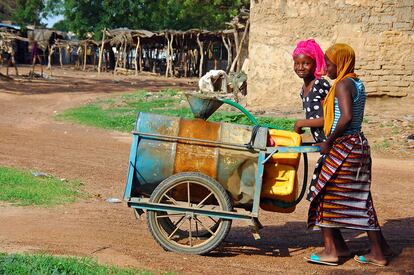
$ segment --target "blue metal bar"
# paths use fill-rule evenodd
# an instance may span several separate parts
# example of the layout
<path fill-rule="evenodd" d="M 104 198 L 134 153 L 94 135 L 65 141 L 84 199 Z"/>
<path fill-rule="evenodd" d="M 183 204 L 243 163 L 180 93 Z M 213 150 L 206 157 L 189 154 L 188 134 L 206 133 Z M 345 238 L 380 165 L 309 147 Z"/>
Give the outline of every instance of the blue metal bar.
<path fill-rule="evenodd" d="M 128 204 L 131 208 L 143 209 L 153 211 L 163 211 L 163 212 L 167 211 L 177 213 L 191 213 L 213 217 L 225 219 L 229 219 L 250 220 L 253 216 L 246 214 L 239 214 L 241 213 L 214 210 L 210 210 L 201 208 L 196 208 L 186 207 L 174 205 L 170 205 L 158 203 L 154 203 L 143 201 L 129 201 Z"/>
<path fill-rule="evenodd" d="M 139 135 L 133 135 L 133 140 L 130 152 L 129 164 L 128 171 L 127 181 L 124 193 L 124 200 L 129 200 L 131 197 L 131 193 L 134 175 L 135 173 L 135 165 L 136 161 L 138 144 L 140 139 Z"/>
<path fill-rule="evenodd" d="M 262 186 L 263 177 L 264 169 L 265 152 L 261 152 L 259 153 L 258 162 L 258 168 L 256 178 L 255 187 L 255 191 L 253 201 L 252 215 L 255 217 L 258 217 L 258 213 L 260 205 L 260 198 Z"/>
<path fill-rule="evenodd" d="M 266 149 L 266 153 L 269 154 L 274 153 L 274 152 L 277 148 L 277 153 L 303 153 L 320 152 L 320 147 L 318 146 L 278 146 L 276 147 L 267 147 Z"/>

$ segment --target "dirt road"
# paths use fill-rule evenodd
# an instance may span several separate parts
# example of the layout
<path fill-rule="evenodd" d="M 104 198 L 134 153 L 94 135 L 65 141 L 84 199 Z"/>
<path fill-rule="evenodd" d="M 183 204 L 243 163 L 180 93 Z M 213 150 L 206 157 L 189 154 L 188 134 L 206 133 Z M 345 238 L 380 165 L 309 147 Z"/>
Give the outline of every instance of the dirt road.
<path fill-rule="evenodd" d="M 90 197 L 77 203 L 50 208 L 16 207 L 5 204 L 0 205 L 0 252 L 43 252 L 61 255 L 90 256 L 102 263 L 138 267 L 152 270 L 175 271 L 182 273 L 217 274 L 304 273 L 308 274 L 337 272 L 341 270 L 359 274 L 372 272 L 397 273 L 414 272 L 414 222 L 413 199 L 414 189 L 413 172 L 414 158 L 381 158 L 376 156 L 373 161 L 373 193 L 375 205 L 386 237 L 398 255 L 386 269 L 360 265 L 351 260 L 336 268 L 306 264 L 303 257 L 321 249 L 322 245 L 319 234 L 305 231 L 305 221 L 308 204 L 304 200 L 293 214 L 279 214 L 262 211 L 260 219 L 266 227 L 261 231 L 262 239 L 256 242 L 244 224 L 234 223 L 230 234 L 219 250 L 207 256 L 196 256 L 167 253 L 155 244 L 147 230 L 145 220 L 136 220 L 131 209 L 124 204 L 111 204 L 104 201 L 109 197 L 121 198 L 125 181 L 131 140 L 129 134 L 91 128 L 54 120 L 53 116 L 67 108 L 85 103 L 97 97 L 144 88 L 148 90 L 155 90 L 166 87 L 188 88 L 187 80 L 169 80 L 147 76 L 139 79 L 125 78 L 114 81 L 110 75 L 97 76 L 58 70 L 55 75 L 56 79 L 29 81 L 0 82 L 0 165 L 42 171 L 64 178 L 81 180 Z M 350 231 L 344 235 L 353 251 L 363 250 L 367 243 L 365 235 Z"/>

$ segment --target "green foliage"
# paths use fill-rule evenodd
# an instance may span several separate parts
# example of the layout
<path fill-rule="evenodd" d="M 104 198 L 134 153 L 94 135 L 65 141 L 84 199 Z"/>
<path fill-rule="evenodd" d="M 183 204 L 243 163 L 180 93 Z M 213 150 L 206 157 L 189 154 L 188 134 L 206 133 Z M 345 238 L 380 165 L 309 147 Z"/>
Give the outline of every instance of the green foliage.
<path fill-rule="evenodd" d="M 61 21 L 56 22 L 53 26 L 52 28 L 60 31 L 67 32 L 70 30 L 70 29 L 67 23 L 68 23 L 68 22 L 64 20 L 59 20 Z"/>
<path fill-rule="evenodd" d="M 16 8 L 16 0 L 0 0 L 0 19 L 3 20 L 10 20 Z"/>
<path fill-rule="evenodd" d="M 152 272 L 128 268 L 120 268 L 113 266 L 108 266 L 100 265 L 95 261 L 89 258 L 62 257 L 58 257 L 46 255 L 7 254 L 1 253 L 0 252 L 0 274 L 72 274 L 87 275 L 126 274 L 153 274 Z"/>
<path fill-rule="evenodd" d="M 216 30 L 225 28 L 225 22 L 227 22 L 238 13 L 238 11 L 242 5 L 247 3 L 247 1 L 235 0 L 216 0 L 212 1 L 196 0 L 162 0 L 160 1 L 147 1 L 151 16 L 148 28 L 152 30 L 171 29 L 178 29 L 185 30 L 193 28 L 198 28 Z"/>
<path fill-rule="evenodd" d="M 13 14 L 13 20 L 22 25 L 29 24 L 33 24 L 40 25 L 41 14 L 44 8 L 45 8 L 43 0 L 17 0 L 16 3 L 16 8 Z"/>
<path fill-rule="evenodd" d="M 68 110 L 58 116 L 58 119 L 62 119 L 97 127 L 118 130 L 128 132 L 133 129 L 136 118 L 138 112 L 147 112 L 173 116 L 178 116 L 188 118 L 194 118 L 182 93 L 174 90 L 165 90 L 155 93 L 151 93 L 144 91 L 140 91 L 109 99 L 102 100 L 79 107 Z M 248 125 L 253 125 L 245 115 L 238 112 L 218 111 L 209 118 L 210 121 L 218 121 Z M 263 117 L 258 117 L 257 120 L 262 125 L 271 128 L 286 130 L 293 130 L 294 119 Z"/>
<path fill-rule="evenodd" d="M 51 177 L 35 177 L 29 172 L 22 171 L 11 168 L 0 167 L 0 200 L 17 204 L 23 206 L 30 205 L 49 206 L 66 203 L 73 202 L 81 195 L 79 191 L 80 186 L 80 182 L 67 182 Z"/>
<path fill-rule="evenodd" d="M 82 37 L 88 32 L 94 32 L 96 40 L 100 38 L 102 29 L 106 28 L 110 29 L 124 27 L 132 29 L 146 29 L 156 31 L 166 29 L 170 29 L 185 30 L 193 28 L 200 28 L 214 30 L 225 28 L 225 23 L 235 16 L 242 5 L 248 6 L 249 0 L 216 0 L 212 1 L 198 0 L 161 0 L 157 1 L 149 0 L 96 0 L 92 1 L 80 0 L 46 0 L 45 14 L 64 14 L 64 24 L 69 30 L 73 31 Z"/>

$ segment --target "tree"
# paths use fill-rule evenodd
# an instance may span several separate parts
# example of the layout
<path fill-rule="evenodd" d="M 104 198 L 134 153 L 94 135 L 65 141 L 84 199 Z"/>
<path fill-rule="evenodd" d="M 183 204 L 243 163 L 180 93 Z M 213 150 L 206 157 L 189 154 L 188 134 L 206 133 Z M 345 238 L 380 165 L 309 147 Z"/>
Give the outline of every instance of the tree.
<path fill-rule="evenodd" d="M 216 30 L 225 28 L 225 23 L 235 16 L 242 5 L 249 5 L 249 0 L 214 0 L 210 1 L 202 0 L 115 0 L 46 0 L 46 4 L 45 13 L 60 14 L 64 15 L 64 25 L 70 30 L 76 33 L 82 38 L 88 32 L 95 32 L 95 39 L 99 39 L 103 28 L 113 28 L 126 27 L 132 29 L 146 29 L 156 31 L 167 29 L 185 30 L 193 28 L 199 28 L 212 30 Z"/>
<path fill-rule="evenodd" d="M 150 19 L 148 22 L 147 28 L 151 30 L 173 29 L 184 30 L 195 28 L 214 30 L 224 29 L 226 24 L 232 17 L 236 15 L 242 5 L 249 6 L 249 0 L 215 0 L 211 1 L 199 0 L 161 0 L 159 1 L 146 1 L 146 6 Z"/>
<path fill-rule="evenodd" d="M 93 32 L 96 39 L 100 39 L 101 31 L 104 28 L 116 28 L 121 27 L 134 28 L 137 26 L 141 26 L 142 22 L 145 22 L 143 0 L 118 0 L 116 1 L 110 0 L 47 0 L 45 9 L 48 14 L 60 14 L 64 15 L 64 20 L 60 24 L 65 26 L 67 30 L 70 30 L 78 34 L 80 38 L 85 37 L 85 34 L 89 32 Z"/>
<path fill-rule="evenodd" d="M 16 8 L 13 14 L 13 20 L 22 25 L 31 24 L 41 25 L 40 24 L 40 23 L 42 12 L 45 6 L 44 5 L 43 0 L 17 0 L 16 3 Z"/>
<path fill-rule="evenodd" d="M 61 20 L 57 22 L 53 25 L 53 27 L 52 28 L 60 31 L 67 32 L 71 29 L 69 28 L 66 20 Z"/>

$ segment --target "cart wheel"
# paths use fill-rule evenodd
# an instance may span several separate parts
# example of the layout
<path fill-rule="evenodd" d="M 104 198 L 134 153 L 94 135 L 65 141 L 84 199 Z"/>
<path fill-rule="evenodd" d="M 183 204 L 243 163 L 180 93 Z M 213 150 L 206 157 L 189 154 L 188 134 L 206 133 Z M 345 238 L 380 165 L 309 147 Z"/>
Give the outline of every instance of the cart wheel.
<path fill-rule="evenodd" d="M 153 237 L 164 249 L 174 252 L 194 254 L 205 254 L 216 248 L 226 238 L 231 226 L 231 220 L 227 219 L 222 219 L 205 215 L 196 214 L 191 211 L 182 212 L 158 211 L 148 211 L 147 216 L 147 221 L 149 229 Z M 225 211 L 232 211 L 232 203 L 224 188 L 215 180 L 205 175 L 198 173 L 187 172 L 174 175 L 161 182 L 153 192 L 150 198 L 150 202 L 182 206 L 186 207 Z"/>

